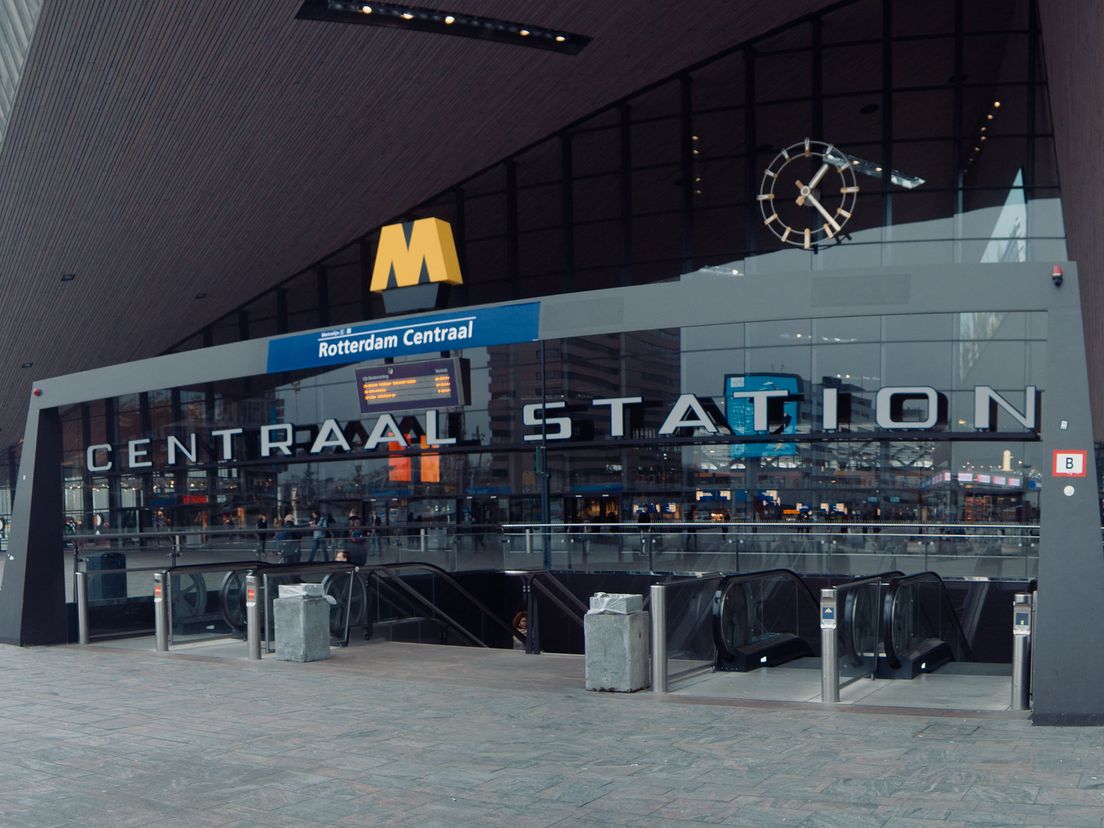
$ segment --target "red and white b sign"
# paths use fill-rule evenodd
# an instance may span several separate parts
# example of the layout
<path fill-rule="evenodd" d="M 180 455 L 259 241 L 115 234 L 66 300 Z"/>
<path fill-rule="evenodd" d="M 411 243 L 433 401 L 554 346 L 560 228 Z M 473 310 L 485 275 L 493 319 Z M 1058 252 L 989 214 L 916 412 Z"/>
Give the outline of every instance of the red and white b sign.
<path fill-rule="evenodd" d="M 1053 466 L 1052 475 L 1058 477 L 1086 477 L 1086 466 L 1087 452 L 1083 450 L 1054 450 L 1053 455 Z"/>

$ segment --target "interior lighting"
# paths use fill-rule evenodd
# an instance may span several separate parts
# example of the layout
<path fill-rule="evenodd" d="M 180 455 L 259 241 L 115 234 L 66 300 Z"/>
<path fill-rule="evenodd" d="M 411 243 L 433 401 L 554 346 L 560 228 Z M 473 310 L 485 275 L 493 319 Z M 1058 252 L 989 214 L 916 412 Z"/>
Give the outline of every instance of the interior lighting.
<path fill-rule="evenodd" d="M 993 108 L 995 109 L 1000 108 L 1001 104 L 1000 100 L 995 100 L 993 103 Z"/>
<path fill-rule="evenodd" d="M 301 6 L 296 17 L 300 19 L 393 28 L 459 36 L 552 50 L 574 55 L 583 49 L 592 39 L 583 35 L 501 19 L 454 13 L 443 10 L 401 3 L 383 2 L 366 3 L 362 0 L 301 0 Z"/>
<path fill-rule="evenodd" d="M 990 113 L 986 115 L 986 119 L 989 120 L 993 120 L 994 117 L 992 113 Z"/>
<path fill-rule="evenodd" d="M 978 140 L 983 142 L 987 140 L 987 136 L 982 134 Z"/>

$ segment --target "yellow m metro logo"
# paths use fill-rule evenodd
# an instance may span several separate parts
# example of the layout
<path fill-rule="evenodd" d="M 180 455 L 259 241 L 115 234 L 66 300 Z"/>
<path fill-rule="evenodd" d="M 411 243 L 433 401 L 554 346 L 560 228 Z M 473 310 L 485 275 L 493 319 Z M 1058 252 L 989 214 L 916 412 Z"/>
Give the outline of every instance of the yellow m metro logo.
<path fill-rule="evenodd" d="M 383 292 L 392 287 L 401 288 L 420 284 L 441 282 L 456 285 L 462 284 L 459 262 L 450 225 L 445 221 L 434 218 L 426 218 L 382 227 L 370 287 L 372 292 Z"/>

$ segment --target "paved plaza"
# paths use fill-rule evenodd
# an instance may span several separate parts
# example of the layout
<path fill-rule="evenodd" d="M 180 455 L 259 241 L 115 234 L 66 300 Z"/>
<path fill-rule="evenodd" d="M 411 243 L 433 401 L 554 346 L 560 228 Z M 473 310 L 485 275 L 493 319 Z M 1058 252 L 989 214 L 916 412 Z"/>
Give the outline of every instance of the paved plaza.
<path fill-rule="evenodd" d="M 582 657 L 374 642 L 336 651 L 332 660 L 310 664 L 246 661 L 243 643 L 189 646 L 164 656 L 128 642 L 104 645 L 25 649 L 0 646 L 0 825 L 222 826 L 392 825 L 397 826 L 665 826 L 686 824 L 847 826 L 1104 825 L 1104 730 L 1035 728 L 1017 713 L 933 714 L 825 708 L 813 704 L 585 692 Z"/>

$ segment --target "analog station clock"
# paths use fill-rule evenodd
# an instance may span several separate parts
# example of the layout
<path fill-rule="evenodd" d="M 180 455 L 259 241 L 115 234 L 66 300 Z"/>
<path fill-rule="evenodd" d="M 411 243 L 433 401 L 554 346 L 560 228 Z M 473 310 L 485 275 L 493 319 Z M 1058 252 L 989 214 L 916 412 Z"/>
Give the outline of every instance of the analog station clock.
<path fill-rule="evenodd" d="M 828 143 L 807 138 L 782 150 L 765 170 L 757 199 L 766 225 L 782 242 L 810 249 L 819 243 L 837 238 L 848 220 L 852 217 L 859 187 L 849 157 Z"/>

